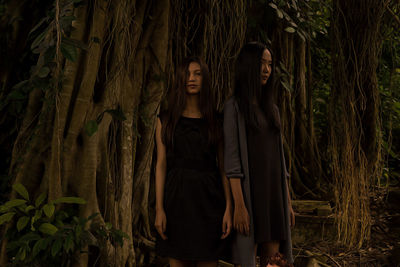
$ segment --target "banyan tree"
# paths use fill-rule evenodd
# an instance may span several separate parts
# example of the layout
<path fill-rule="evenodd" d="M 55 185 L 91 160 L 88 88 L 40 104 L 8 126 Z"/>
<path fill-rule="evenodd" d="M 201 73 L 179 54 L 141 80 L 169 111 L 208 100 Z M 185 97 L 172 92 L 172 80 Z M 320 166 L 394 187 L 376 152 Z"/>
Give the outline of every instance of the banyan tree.
<path fill-rule="evenodd" d="M 172 81 L 175 67 L 185 56 L 198 55 L 204 58 L 209 66 L 218 110 L 222 110 L 224 101 L 232 92 L 232 77 L 235 58 L 241 46 L 248 41 L 260 40 L 272 47 L 276 69 L 275 84 L 280 88 L 277 97 L 281 111 L 284 146 L 291 178 L 293 198 L 302 197 L 313 199 L 334 198 L 336 205 L 338 232 L 342 241 L 347 245 L 360 244 L 369 238 L 370 221 L 368 195 L 371 180 L 379 176 L 382 168 L 379 104 L 376 70 L 382 41 L 380 34 L 383 16 L 390 1 L 333 0 L 330 27 L 318 23 L 319 15 L 307 1 L 297 1 L 137 0 L 102 1 L 98 0 L 2 0 L 1 5 L 0 113 L 2 168 L 9 193 L 11 184 L 22 183 L 34 198 L 45 192 L 49 201 L 66 196 L 75 196 L 86 200 L 86 204 L 74 208 L 78 216 L 84 218 L 97 214 L 94 220 L 101 225 L 108 223 L 127 234 L 123 247 L 107 240 L 102 250 L 76 254 L 75 263 L 85 267 L 100 257 L 99 264 L 106 266 L 141 266 L 155 261 L 154 211 L 154 136 L 156 116 L 161 108 L 169 105 L 164 100 Z M 313 96 L 314 92 L 313 31 L 316 26 L 331 33 L 332 78 L 326 136 L 315 136 Z M 1 265 L 5 264 L 7 240 L 1 239 Z M 18 197 L 14 191 L 6 198 Z"/>

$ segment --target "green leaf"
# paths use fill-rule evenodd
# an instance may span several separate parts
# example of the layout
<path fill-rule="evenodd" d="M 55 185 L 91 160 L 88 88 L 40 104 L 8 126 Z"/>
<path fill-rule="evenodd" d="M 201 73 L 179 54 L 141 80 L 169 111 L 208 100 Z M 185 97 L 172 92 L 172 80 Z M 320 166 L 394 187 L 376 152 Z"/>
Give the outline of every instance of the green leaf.
<path fill-rule="evenodd" d="M 285 31 L 289 33 L 294 33 L 296 30 L 292 27 L 288 27 L 284 29 L 286 30 Z"/>
<path fill-rule="evenodd" d="M 80 237 L 82 233 L 82 229 L 83 230 L 81 225 L 77 225 L 75 229 L 75 238 L 76 240 L 80 240 Z"/>
<path fill-rule="evenodd" d="M 58 231 L 58 228 L 55 226 L 49 223 L 44 223 L 39 226 L 39 231 L 46 234 L 53 235 Z"/>
<path fill-rule="evenodd" d="M 27 201 L 22 199 L 15 199 L 13 200 L 7 201 L 4 205 L 4 207 L 8 210 L 13 207 L 24 205 Z"/>
<path fill-rule="evenodd" d="M 15 207 L 22 212 L 24 213 L 27 207 L 27 205 L 25 204 Z"/>
<path fill-rule="evenodd" d="M 46 193 L 44 193 L 40 194 L 36 199 L 35 202 L 35 206 L 38 207 L 41 205 L 46 198 L 47 197 Z"/>
<path fill-rule="evenodd" d="M 34 217 L 32 219 L 34 222 L 41 218 L 42 216 L 42 210 L 36 210 Z"/>
<path fill-rule="evenodd" d="M 273 3 L 269 3 L 269 7 L 270 5 L 273 9 L 277 9 L 277 6 Z"/>
<path fill-rule="evenodd" d="M 64 211 L 60 210 L 59 210 L 56 215 L 57 218 L 62 221 L 69 217 L 70 217 L 70 215 Z"/>
<path fill-rule="evenodd" d="M 8 222 L 12 219 L 15 214 L 15 212 L 8 212 L 10 213 L 6 213 L 0 216 L 0 225 L 1 225 L 6 222 Z"/>
<path fill-rule="evenodd" d="M 393 102 L 393 107 L 396 112 L 400 111 L 400 102 Z"/>
<path fill-rule="evenodd" d="M 33 224 L 38 220 L 41 218 L 42 214 L 42 210 L 36 210 L 35 213 L 34 217 L 32 217 L 31 222 L 31 230 L 34 231 L 35 231 L 35 228 Z"/>
<path fill-rule="evenodd" d="M 42 208 L 46 216 L 49 218 L 54 214 L 55 207 L 54 204 L 50 203 L 47 204 L 42 207 L 44 208 Z"/>
<path fill-rule="evenodd" d="M 34 232 L 30 232 L 26 234 L 19 239 L 19 241 L 25 242 L 26 243 L 32 241 L 38 240 L 41 239 L 41 236 L 38 234 Z"/>
<path fill-rule="evenodd" d="M 22 184 L 18 183 L 12 186 L 14 190 L 24 198 L 24 199 L 29 200 L 29 195 L 26 189 Z"/>
<path fill-rule="evenodd" d="M 64 250 L 68 252 L 71 250 L 72 252 L 74 248 L 73 236 L 71 234 L 67 236 L 64 243 Z"/>
<path fill-rule="evenodd" d="M 281 20 L 284 16 L 281 10 L 277 9 L 276 8 L 277 15 Z"/>
<path fill-rule="evenodd" d="M 61 203 L 76 204 L 86 204 L 86 202 L 83 198 L 75 197 L 63 197 L 59 198 L 52 202 L 55 204 Z"/>
<path fill-rule="evenodd" d="M 122 237 L 129 240 L 130 239 L 129 235 L 121 230 L 117 229 L 119 230 L 116 230 Z"/>
<path fill-rule="evenodd" d="M 396 159 L 399 159 L 399 156 L 392 150 L 390 148 L 387 142 L 385 141 L 384 140 L 382 144 L 385 149 L 389 154 L 391 156 Z M 396 172 L 391 172 L 392 174 Z"/>
<path fill-rule="evenodd" d="M 326 101 L 324 99 L 320 98 L 316 98 L 316 102 L 318 102 L 322 104 L 326 104 Z"/>
<path fill-rule="evenodd" d="M 43 78 L 48 77 L 46 76 L 50 73 L 50 69 L 49 68 L 45 66 L 46 67 L 41 68 L 39 72 L 38 73 L 38 77 Z"/>
<path fill-rule="evenodd" d="M 304 34 L 300 31 L 297 32 L 299 37 L 301 38 L 303 42 L 306 42 L 306 38 Z"/>
<path fill-rule="evenodd" d="M 30 205 L 25 208 L 25 212 L 27 213 L 32 210 L 36 208 L 32 205 Z"/>
<path fill-rule="evenodd" d="M 7 241 L 7 246 L 6 244 L 7 251 L 12 251 L 17 249 L 24 245 L 24 242 L 18 241 L 20 240 L 16 241 L 11 241 L 10 239 L 8 243 Z"/>
<path fill-rule="evenodd" d="M 93 219 L 99 215 L 101 213 L 95 212 L 97 213 L 93 213 L 93 214 L 89 216 L 87 220 L 89 221 Z"/>
<path fill-rule="evenodd" d="M 48 48 L 44 47 L 46 46 L 40 45 L 32 51 L 34 54 L 39 54 L 46 50 Z"/>
<path fill-rule="evenodd" d="M 119 109 L 106 110 L 105 112 L 109 113 L 113 118 L 118 120 L 122 121 L 126 120 L 126 116 L 124 114 L 121 109 L 117 108 Z"/>
<path fill-rule="evenodd" d="M 34 28 L 32 28 L 28 35 L 30 35 L 35 31 L 47 20 L 48 20 L 48 17 L 46 17 L 44 18 L 36 24 Z"/>
<path fill-rule="evenodd" d="M 96 121 L 92 120 L 89 120 L 91 121 L 88 121 L 86 125 L 85 124 L 84 128 L 88 136 L 92 136 L 96 131 L 97 133 L 98 127 L 98 125 Z"/>
<path fill-rule="evenodd" d="M 49 28 L 50 27 L 46 28 L 43 32 L 39 34 L 33 42 L 31 46 L 31 48 L 32 50 L 38 46 L 39 46 L 40 43 L 44 40 L 45 36 L 46 35 Z"/>
<path fill-rule="evenodd" d="M 25 86 L 25 85 L 29 84 L 29 80 L 25 80 L 23 81 L 22 81 L 13 86 L 12 89 L 18 89 Z"/>
<path fill-rule="evenodd" d="M 118 229 L 112 232 L 112 235 L 116 242 L 122 247 L 123 245 L 124 239 L 128 239 L 129 240 L 130 238 L 126 233 Z"/>
<path fill-rule="evenodd" d="M 82 41 L 74 39 L 72 39 L 64 37 L 63 40 L 63 42 L 69 45 L 74 46 L 83 50 L 89 50 L 89 46 L 82 42 Z"/>
<path fill-rule="evenodd" d="M 63 243 L 63 240 L 61 239 L 56 239 L 52 246 L 51 254 L 53 258 L 56 256 L 62 247 Z"/>
<path fill-rule="evenodd" d="M 53 62 L 55 58 L 56 49 L 54 45 L 49 47 L 48 47 L 45 53 L 44 54 L 44 64 L 47 65 L 48 65 L 48 64 Z"/>
<path fill-rule="evenodd" d="M 281 61 L 280 60 L 280 64 L 279 64 L 281 69 L 282 69 L 283 72 L 288 73 L 288 69 L 287 71 L 285 64 Z"/>
<path fill-rule="evenodd" d="M 20 255 L 20 257 L 19 257 L 21 261 L 24 261 L 26 257 L 26 250 L 24 247 Z"/>
<path fill-rule="evenodd" d="M 69 60 L 73 62 L 76 60 L 77 56 L 77 52 L 76 47 L 72 46 L 63 42 L 62 41 L 60 49 L 64 57 Z"/>
<path fill-rule="evenodd" d="M 28 223 L 30 219 L 30 217 L 26 216 L 22 216 L 24 217 L 20 217 L 17 223 L 17 228 L 18 232 L 19 232 L 25 228 Z"/>
<path fill-rule="evenodd" d="M 46 243 L 45 239 L 41 239 L 37 241 L 33 247 L 32 255 L 34 259 L 40 251 L 46 249 L 47 245 L 47 241 Z"/>
<path fill-rule="evenodd" d="M 20 248 L 15 258 L 19 261 L 23 261 L 25 259 L 26 255 L 26 249 L 24 247 L 20 247 Z"/>
<path fill-rule="evenodd" d="M 13 90 L 13 92 L 12 90 L 8 96 L 9 99 L 12 100 L 23 100 L 27 98 L 27 95 L 26 95 L 19 91 L 15 90 Z"/>
<path fill-rule="evenodd" d="M 282 80 L 281 83 L 283 86 L 287 91 L 291 91 L 290 86 L 288 82 L 284 80 Z"/>

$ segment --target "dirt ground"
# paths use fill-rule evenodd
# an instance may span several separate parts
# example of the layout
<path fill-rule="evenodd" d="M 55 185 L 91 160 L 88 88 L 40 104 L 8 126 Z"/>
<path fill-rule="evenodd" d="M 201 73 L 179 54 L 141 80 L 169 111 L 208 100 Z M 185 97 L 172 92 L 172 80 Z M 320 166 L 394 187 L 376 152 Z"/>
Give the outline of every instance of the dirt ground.
<path fill-rule="evenodd" d="M 360 249 L 347 249 L 336 242 L 331 240 L 322 240 L 310 242 L 304 242 L 293 245 L 293 255 L 295 259 L 294 267 L 394 267 L 400 267 L 400 188 L 389 188 L 376 188 L 374 193 L 371 197 L 371 211 L 373 222 L 371 236 L 371 240 Z M 168 266 L 167 258 L 161 259 L 157 257 L 157 263 L 152 266 Z M 219 262 L 219 267 L 233 267 L 233 265 L 225 262 Z M 306 240 L 311 240 L 307 236 Z"/>
<path fill-rule="evenodd" d="M 321 241 L 294 247 L 295 265 L 297 267 L 338 266 L 342 267 L 346 266 L 359 266 L 366 267 L 375 266 L 384 267 L 388 266 L 392 267 L 396 267 L 400 266 L 400 188 L 376 188 L 374 194 L 371 198 L 371 211 L 373 222 L 370 242 L 360 249 L 346 249 L 332 241 Z"/>

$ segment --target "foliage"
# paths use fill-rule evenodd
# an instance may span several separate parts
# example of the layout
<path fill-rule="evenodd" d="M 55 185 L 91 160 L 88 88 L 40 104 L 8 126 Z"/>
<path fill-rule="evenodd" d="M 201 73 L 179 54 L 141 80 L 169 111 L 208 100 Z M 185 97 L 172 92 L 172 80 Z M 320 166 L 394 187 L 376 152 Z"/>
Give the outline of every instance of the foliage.
<path fill-rule="evenodd" d="M 267 5 L 276 12 L 276 16 L 279 20 L 283 20 L 285 23 L 284 31 L 291 33 L 295 33 L 304 41 L 313 39 L 319 34 L 325 35 L 328 33 L 329 21 L 330 1 L 300 1 L 294 0 L 290 1 L 274 0 Z"/>
<path fill-rule="evenodd" d="M 5 195 L 10 191 L 10 173 L 7 171 L 11 163 L 12 146 L 21 127 L 22 122 L 28 106 L 29 95 L 34 90 L 40 90 L 42 94 L 41 100 L 47 105 L 46 112 L 51 112 L 55 102 L 55 94 L 63 77 L 63 73 L 55 74 L 57 62 L 62 63 L 66 60 L 76 61 L 77 49 L 88 49 L 86 44 L 68 37 L 73 28 L 72 23 L 76 18 L 71 15 L 74 7 L 85 3 L 81 0 L 60 0 L 58 17 L 55 6 L 49 0 L 45 1 L 39 0 L 28 3 L 14 5 L 9 1 L 1 0 L 0 5 L 0 40 L 1 44 L 0 55 L 0 124 L 2 128 L 8 130 L 1 133 L 0 140 L 1 169 L 0 176 L 2 181 L 0 185 L 0 200 L 5 199 Z M 57 49 L 57 32 L 61 32 L 61 41 Z M 35 115 L 35 120 L 40 120 L 43 114 Z M 23 17 L 27 9 L 30 14 L 29 18 Z M 15 30 L 26 28 L 22 34 Z M 42 7 L 32 10 L 28 9 L 38 6 Z M 56 57 L 57 50 L 60 50 L 57 61 Z M 35 125 L 32 120 L 29 125 Z M 26 131 L 30 134 L 34 131 Z M 26 143 L 25 148 L 30 146 Z M 17 48 L 12 46 L 16 44 Z"/>
<path fill-rule="evenodd" d="M 59 17 L 56 17 L 56 6 L 47 11 L 47 15 L 38 22 L 30 31 L 27 37 L 31 42 L 30 49 L 33 57 L 37 58 L 36 64 L 32 66 L 26 79 L 17 82 L 7 94 L 6 98 L 0 102 L 0 110 L 6 110 L 14 116 L 18 116 L 24 113 L 25 104 L 31 91 L 36 88 L 46 91 L 57 87 L 58 79 L 58 75 L 55 75 L 57 64 L 56 56 L 61 61 L 60 55 L 56 55 L 59 49 L 63 57 L 74 62 L 77 58 L 77 48 L 88 49 L 87 45 L 77 40 L 71 39 L 68 36 L 73 28 L 71 23 L 76 19 L 72 14 L 73 7 L 83 3 L 83 1 L 72 0 L 74 1 L 61 1 Z M 61 31 L 61 42 L 57 48 L 57 37 L 58 31 Z"/>
<path fill-rule="evenodd" d="M 147 46 L 154 50 L 158 47 L 140 36 L 150 36 L 146 29 L 155 28 L 147 26 L 157 22 L 157 16 L 150 16 L 150 4 L 145 1 L 141 5 L 145 11 L 135 9 L 135 15 L 131 15 L 129 8 L 111 5 L 113 9 L 107 10 L 107 32 L 103 38 L 90 36 L 94 25 L 101 25 L 91 16 L 96 13 L 98 1 L 60 0 L 34 0 L 20 5 L 36 14 L 30 21 L 22 14 L 13 21 L 21 21 L 19 29 L 28 29 L 25 36 L 18 39 L 26 43 L 24 49 L 16 50 L 13 57 L 4 57 L 7 53 L 12 54 L 14 47 L 7 47 L 6 41 L 12 38 L 11 31 L 0 31 L 2 66 L 14 61 L 19 63 L 10 72 L 15 73 L 5 86 L 0 79 L 0 124 L 4 131 L 0 140 L 0 151 L 3 157 L 0 166 L 0 203 L 7 197 L 14 174 L 8 171 L 12 150 L 16 148 L 30 148 L 31 139 L 25 137 L 14 147 L 15 135 L 36 136 L 33 129 L 44 112 L 54 112 L 55 97 L 64 81 L 70 81 L 71 73 L 63 73 L 64 65 L 73 62 L 80 66 L 78 73 L 83 74 L 87 72 L 85 53 L 100 43 L 102 47 L 101 63 L 107 71 L 97 73 L 98 82 L 107 87 L 104 91 L 115 88 L 104 82 L 112 77 L 113 65 L 121 65 L 127 73 L 131 70 L 115 60 L 119 48 L 127 50 L 122 54 L 138 53 L 136 57 L 126 57 L 138 71 L 132 73 L 135 81 L 148 80 L 154 70 L 141 74 L 141 54 Z M 213 86 L 218 94 L 220 105 L 229 89 L 233 64 L 236 52 L 244 41 L 258 40 L 270 44 L 289 44 L 286 48 L 285 62 L 275 62 L 281 88 L 288 97 L 288 105 L 295 106 L 295 84 L 293 52 L 297 41 L 305 40 L 312 63 L 305 73 L 311 73 L 307 89 L 312 95 L 312 119 L 325 175 L 331 178 L 332 172 L 328 143 L 329 113 L 327 106 L 331 93 L 333 56 L 330 35 L 332 1 L 306 0 L 256 0 L 251 1 L 238 1 L 228 7 L 225 2 L 170 1 L 170 18 L 172 27 L 168 37 L 171 43 L 167 66 L 171 66 L 164 77 L 155 75 L 154 80 L 169 81 L 175 65 L 188 53 L 197 53 L 203 55 L 209 64 L 213 77 Z M 79 253 L 80 241 L 85 240 L 85 244 L 98 246 L 109 241 L 118 243 L 123 240 L 123 233 L 116 230 L 115 235 L 108 234 L 113 230 L 111 224 L 99 224 L 96 216 L 87 218 L 76 217 L 76 204 L 54 203 L 54 214 L 50 218 L 45 215 L 53 210 L 45 201 L 38 208 L 22 197 L 26 202 L 0 213 L 2 220 L 16 223 L 7 236 L 8 240 L 19 243 L 16 248 L 8 252 L 16 265 L 29 265 L 40 264 L 37 259 L 49 261 L 45 265 L 56 265 L 52 260 L 65 260 L 66 265 L 73 255 L 73 250 Z M 398 30 L 393 26 L 389 37 L 385 39 L 378 70 L 381 109 L 383 146 L 386 153 L 384 176 L 392 184 L 400 179 L 400 145 L 398 137 L 400 133 L 400 52 Z M 122 182 L 121 161 L 125 159 L 119 151 L 123 144 L 132 144 L 131 154 L 135 177 L 142 173 L 136 169 L 143 157 L 140 153 L 140 136 L 147 137 L 140 128 L 142 122 L 146 127 L 152 120 L 154 113 L 146 113 L 145 105 L 136 106 L 127 113 L 141 123 L 128 123 L 134 129 L 133 140 L 123 142 L 128 135 L 123 134 L 120 121 L 126 120 L 120 104 L 93 109 L 96 113 L 86 117 L 83 133 L 92 137 L 98 130 L 105 113 L 119 121 L 110 128 L 113 141 L 107 144 L 111 152 L 100 150 L 101 157 L 114 159 L 110 161 L 100 161 L 97 175 L 102 178 L 106 168 L 112 169 L 112 174 L 104 175 L 110 179 L 104 186 L 111 195 L 123 195 L 121 187 Z M 21 126 L 28 106 L 28 98 L 33 90 L 40 91 L 41 100 L 54 109 L 35 110 L 28 130 Z M 85 31 L 84 43 L 70 38 L 75 19 L 73 12 L 74 6 L 87 4 L 87 25 L 75 25 Z M 146 215 L 138 212 L 134 215 L 141 218 L 133 220 L 135 237 L 148 224 Z M 29 227 L 38 209 L 41 218 L 32 225 L 39 240 L 22 240 L 23 236 L 33 231 Z M 48 239 L 46 248 L 39 251 L 35 258 L 31 258 L 35 244 L 42 239 Z M 51 224 L 59 230 L 52 235 L 40 231 L 40 222 Z M 142 83 L 141 95 L 136 102 L 147 103 L 147 83 Z M 62 245 L 56 259 L 51 257 L 54 243 L 62 238 Z M 74 249 L 66 251 L 64 244 L 69 235 L 73 236 Z M 0 15 L 7 14 L 9 1 L 0 0 Z M 120 37 L 121 33 L 129 39 L 143 49 L 138 49 Z M 80 90 L 80 77 L 74 80 L 74 93 Z M 35 207 L 27 214 L 18 207 L 25 205 Z M 300 159 L 293 155 L 287 158 L 295 166 Z M 141 177 L 135 181 L 135 190 L 140 191 L 138 184 L 145 180 Z M 290 125 L 293 121 L 286 117 L 297 115 L 291 110 L 285 116 Z M 110 201 L 103 191 L 97 191 L 98 196 Z M 25 248 L 25 261 L 15 259 L 22 256 L 21 248 Z M 142 34 L 131 34 L 135 27 L 140 28 Z M 58 17 L 54 3 L 59 3 L 60 10 Z M 25 153 L 13 158 L 24 160 Z M 21 228 L 28 219 L 26 226 L 18 232 L 18 223 Z M 82 231 L 80 237 L 76 239 L 77 231 Z M 323 199 L 329 198 L 329 194 L 322 194 Z M 58 33 L 62 38 L 57 46 Z M 255 6 L 253 14 L 248 6 Z M 121 30 L 121 21 L 127 22 Z M 63 223 L 63 228 L 57 223 L 57 219 Z M 276 53 L 278 60 L 284 57 Z M 392 7 L 396 15 L 399 10 Z M 143 256 L 137 253 L 137 260 Z M 80 113 L 71 112 L 75 117 Z M 63 205 L 63 210 L 58 209 L 59 205 Z M 124 202 L 117 198 L 119 204 Z M 46 159 L 41 153 L 40 158 Z M 230 22 L 235 17 L 235 23 Z"/>
<path fill-rule="evenodd" d="M 66 209 L 60 209 L 60 204 L 76 204 L 81 205 L 87 203 L 84 199 L 76 197 L 63 197 L 52 201 L 46 202 L 46 194 L 42 193 L 35 200 L 31 199 L 25 187 L 21 184 L 14 184 L 13 188 L 22 198 L 11 200 L 0 206 L 0 225 L 10 222 L 14 219 L 16 223 L 7 230 L 6 238 L 11 241 L 7 244 L 7 252 L 13 266 L 70 266 L 75 253 L 85 253 L 84 249 L 87 245 L 101 247 L 108 241 L 113 241 L 122 247 L 124 238 L 130 238 L 123 232 L 113 228 L 109 222 L 104 225 L 96 223 L 94 219 L 99 214 L 94 214 L 87 218 L 81 218 L 71 215 L 75 211 Z"/>
<path fill-rule="evenodd" d="M 384 141 L 383 146 L 386 156 L 386 165 L 384 169 L 383 179 L 380 181 L 383 185 L 392 184 L 396 185 L 400 184 L 400 170 L 399 166 L 400 156 L 400 140 L 396 137 L 400 136 L 400 48 L 398 44 L 400 43 L 400 34 L 396 31 L 397 27 L 396 25 L 388 28 L 388 33 L 384 41 L 378 69 L 377 73 L 379 81 L 379 88 L 381 101 L 382 133 Z"/>

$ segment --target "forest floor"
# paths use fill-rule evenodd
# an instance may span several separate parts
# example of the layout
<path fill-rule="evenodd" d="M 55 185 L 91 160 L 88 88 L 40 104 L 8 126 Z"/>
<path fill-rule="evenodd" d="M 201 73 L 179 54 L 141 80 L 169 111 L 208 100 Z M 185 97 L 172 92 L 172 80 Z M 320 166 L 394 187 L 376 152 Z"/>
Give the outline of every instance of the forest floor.
<path fill-rule="evenodd" d="M 294 246 L 295 266 L 302 267 L 333 266 L 331 267 L 357 266 L 368 267 L 372 266 L 393 267 L 400 267 L 400 188 L 377 188 L 370 200 L 372 220 L 371 240 L 360 249 L 346 249 L 332 241 L 319 241 L 298 246 Z"/>
<path fill-rule="evenodd" d="M 400 267 L 400 187 L 394 188 L 376 188 L 374 193 L 370 199 L 370 203 L 372 219 L 371 240 L 360 249 L 357 248 L 351 249 L 346 248 L 329 238 L 319 238 L 319 232 L 315 230 L 315 226 L 301 220 L 300 215 L 296 220 L 295 231 L 292 232 L 292 238 L 302 238 L 302 242 L 295 242 L 293 248 L 293 255 L 295 259 L 294 267 L 390 267 Z M 158 263 L 153 266 L 168 266 L 168 262 L 166 258 L 162 259 L 158 257 Z M 219 267 L 232 267 L 235 265 L 219 261 Z M 310 238 L 309 233 L 313 231 L 317 238 Z M 298 229 L 302 227 L 308 229 L 308 233 Z M 329 236 L 329 229 L 325 229 L 325 236 Z M 325 225 L 326 228 L 330 227 Z"/>

